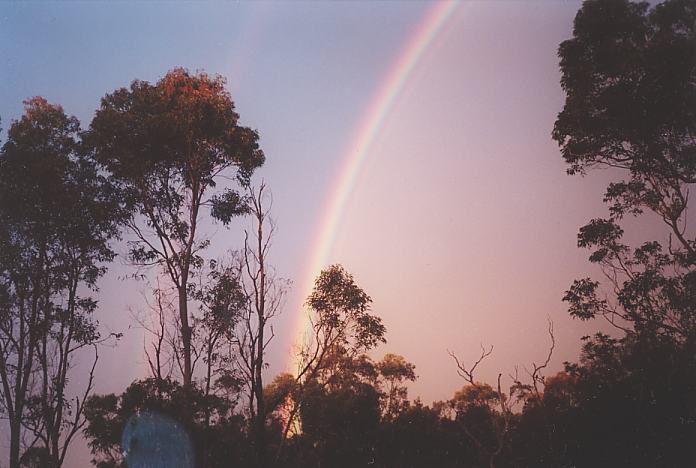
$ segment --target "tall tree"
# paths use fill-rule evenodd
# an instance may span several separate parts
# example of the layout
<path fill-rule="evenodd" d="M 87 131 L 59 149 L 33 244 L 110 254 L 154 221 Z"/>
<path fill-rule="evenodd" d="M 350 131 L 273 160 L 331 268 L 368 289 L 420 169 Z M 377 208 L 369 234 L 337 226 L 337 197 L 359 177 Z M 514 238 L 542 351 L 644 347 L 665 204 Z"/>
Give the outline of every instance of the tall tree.
<path fill-rule="evenodd" d="M 11 125 L 0 155 L 0 353 L 0 379 L 2 383 L 2 405 L 9 418 L 10 432 L 10 467 L 20 466 L 20 437 L 25 428 L 32 436 L 28 447 L 41 454 L 44 466 L 61 467 L 71 440 L 84 424 L 83 405 L 92 388 L 97 357 L 96 353 L 81 396 L 70 397 L 68 384 L 76 353 L 82 348 L 95 347 L 102 339 L 92 316 L 98 302 L 87 294 L 96 289 L 97 279 L 106 271 L 102 263 L 112 260 L 114 255 L 107 242 L 116 234 L 121 211 L 112 188 L 96 169 L 95 164 L 81 153 L 79 121 L 74 117 L 67 117 L 62 108 L 37 97 L 26 101 L 24 116 Z"/>
<path fill-rule="evenodd" d="M 693 437 L 696 426 L 696 406 L 693 399 L 696 384 L 696 232 L 688 217 L 688 201 L 696 180 L 696 3 L 689 0 L 670 0 L 655 6 L 623 0 L 586 0 L 575 19 L 572 38 L 560 44 L 561 85 L 566 93 L 565 105 L 554 126 L 553 137 L 558 142 L 570 174 L 585 173 L 596 167 L 612 168 L 611 174 L 621 177 L 608 185 L 604 199 L 609 206 L 609 217 L 591 220 L 578 234 L 578 247 L 591 249 L 590 261 L 599 265 L 605 277 L 603 284 L 591 278 L 576 279 L 565 295 L 571 315 L 586 320 L 602 316 L 619 329 L 616 337 L 600 333 L 586 340 L 580 362 L 566 367 L 574 383 L 572 416 L 580 436 L 575 441 L 574 466 L 693 466 L 696 454 L 686 441 Z M 622 222 L 625 216 L 639 216 L 647 211 L 662 220 L 667 235 L 633 248 L 625 243 Z"/>
<path fill-rule="evenodd" d="M 386 341 L 385 336 L 386 330 L 379 317 L 371 314 L 371 298 L 355 282 L 353 277 L 340 265 L 332 265 L 320 273 L 315 282 L 315 286 L 306 303 L 310 310 L 311 329 L 300 350 L 297 375 L 298 379 L 307 381 L 322 378 L 322 373 L 329 370 L 330 364 L 338 361 L 331 357 L 342 356 L 352 360 L 364 352 Z"/>
<path fill-rule="evenodd" d="M 636 333 L 666 334 L 681 342 L 696 333 L 696 233 L 687 221 L 687 207 L 690 192 L 696 182 L 696 3 L 686 0 L 671 0 L 650 9 L 648 3 L 631 3 L 625 0 L 593 0 L 585 2 L 575 18 L 573 37 L 560 45 L 561 84 L 566 93 L 566 103 L 555 124 L 553 136 L 560 146 L 570 174 L 584 173 L 595 167 L 617 168 L 627 178 L 609 184 L 604 199 L 609 205 L 610 217 L 593 220 L 579 231 L 578 246 L 593 249 L 590 260 L 602 266 L 614 300 L 601 298 L 599 283 L 588 278 L 576 281 L 566 295 L 572 315 L 585 319 L 602 315 L 615 325 Z M 664 222 L 669 234 L 669 242 L 649 241 L 633 250 L 622 242 L 624 232 L 619 223 L 625 215 L 640 215 L 645 209 L 654 213 Z"/>
<path fill-rule="evenodd" d="M 247 185 L 252 172 L 264 162 L 264 154 L 259 148 L 257 131 L 238 125 L 239 118 L 222 76 L 211 77 L 204 73 L 192 74 L 181 67 L 171 71 L 155 84 L 139 80 L 104 97 L 90 127 L 89 136 L 96 157 L 111 174 L 130 203 L 134 214 L 127 223 L 136 239 L 131 242 L 130 258 L 138 265 L 158 265 L 168 276 L 178 294 L 178 316 L 182 358 L 181 369 L 184 386 L 190 385 L 193 377 L 192 348 L 192 323 L 189 313 L 189 284 L 192 277 L 203 264 L 200 254 L 210 243 L 199 231 L 202 208 L 209 208 L 212 216 L 227 225 L 234 216 L 247 211 L 243 197 L 230 187 L 215 193 L 217 184 L 234 176 L 240 185 Z"/>
<path fill-rule="evenodd" d="M 340 265 L 332 265 L 322 271 L 316 279 L 314 288 L 306 303 L 310 310 L 309 320 L 312 326 L 299 350 L 297 362 L 298 367 L 295 375 L 296 383 L 292 404 L 286 421 L 283 437 L 276 457 L 280 457 L 284 442 L 291 429 L 295 426 L 296 416 L 301 410 L 306 392 L 329 383 L 332 376 L 342 369 L 337 366 L 342 362 L 354 363 L 361 354 L 386 341 L 385 337 L 386 329 L 379 317 L 371 313 L 371 297 L 355 283 L 353 276 Z"/>
<path fill-rule="evenodd" d="M 271 321 L 280 312 L 289 283 L 278 277 L 268 262 L 268 257 L 275 229 L 275 225 L 269 215 L 271 200 L 263 182 L 258 189 L 250 187 L 248 196 L 250 212 L 253 219 L 254 228 L 251 233 L 246 232 L 244 246 L 239 263 L 238 278 L 247 300 L 240 314 L 240 318 L 235 334 L 236 353 L 238 366 L 248 385 L 248 407 L 254 438 L 258 466 L 267 466 L 265 432 L 268 413 L 265 403 L 263 373 L 267 365 L 265 357 L 267 347 L 275 336 Z"/>

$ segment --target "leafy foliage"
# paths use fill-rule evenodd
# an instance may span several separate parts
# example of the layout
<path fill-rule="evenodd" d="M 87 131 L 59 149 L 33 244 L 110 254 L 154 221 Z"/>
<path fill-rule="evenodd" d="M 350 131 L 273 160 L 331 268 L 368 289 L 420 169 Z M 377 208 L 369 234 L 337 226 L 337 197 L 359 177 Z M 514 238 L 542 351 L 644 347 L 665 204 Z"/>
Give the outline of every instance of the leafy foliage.
<path fill-rule="evenodd" d="M 211 77 L 204 73 L 193 74 L 182 68 L 175 68 L 154 84 L 136 79 L 129 88 L 121 88 L 105 96 L 92 122 L 86 139 L 92 149 L 94 156 L 110 174 L 132 214 L 127 223 L 136 238 L 131 241 L 130 258 L 140 266 L 158 265 L 167 274 L 178 294 L 178 317 L 182 375 L 186 386 L 192 383 L 194 368 L 192 344 L 193 331 L 188 309 L 189 282 L 205 263 L 201 254 L 210 243 L 197 232 L 203 208 L 210 208 L 211 215 L 226 224 L 235 216 L 249 212 L 246 199 L 230 186 L 215 194 L 218 183 L 233 176 L 238 183 L 246 187 L 254 170 L 264 163 L 264 155 L 258 144 L 259 135 L 256 131 L 238 124 L 239 117 L 221 76 Z M 143 217 L 144 227 L 137 217 Z"/>
<path fill-rule="evenodd" d="M 0 329 L 0 380 L 2 384 L 1 406 L 10 419 L 10 464 L 15 466 L 20 455 L 19 440 L 26 430 L 34 439 L 24 455 L 25 463 L 42 463 L 46 466 L 60 466 L 70 443 L 83 424 L 83 401 L 92 390 L 94 365 L 85 380 L 86 384 L 80 396 L 69 395 L 67 387 L 76 352 L 86 347 L 95 347 L 102 339 L 93 316 L 98 302 L 88 294 L 97 291 L 97 280 L 106 271 L 104 264 L 115 258 L 108 242 L 118 235 L 119 222 L 123 217 L 123 210 L 114 188 L 85 153 L 78 120 L 65 114 L 62 108 L 38 97 L 25 101 L 25 112 L 21 119 L 12 123 L 0 155 Z"/>
<path fill-rule="evenodd" d="M 314 289 L 307 301 L 307 305 L 316 312 L 317 320 L 317 326 L 337 333 L 337 344 L 345 346 L 352 344 L 355 350 L 366 350 L 374 347 L 381 342 L 385 342 L 384 336 L 386 329 L 382 324 L 380 318 L 369 314 L 371 298 L 355 284 L 353 277 L 341 265 L 333 265 L 322 271 L 316 280 Z"/>
<path fill-rule="evenodd" d="M 618 327 L 638 333 L 663 334 L 682 341 L 694 334 L 696 246 L 696 235 L 690 231 L 686 216 L 689 193 L 696 179 L 696 6 L 690 1 L 672 0 L 651 8 L 645 3 L 593 0 L 585 3 L 575 19 L 573 37 L 560 45 L 562 85 L 567 94 L 566 103 L 555 124 L 553 135 L 560 145 L 570 173 L 584 173 L 589 169 L 600 166 L 622 169 L 631 177 L 627 180 L 610 183 L 605 194 L 611 218 L 593 220 L 579 231 L 578 246 L 593 250 L 589 260 L 600 265 L 611 288 L 602 298 L 598 282 L 587 279 L 576 281 L 563 299 L 571 303 L 571 314 L 584 319 L 603 316 Z M 645 209 L 657 214 L 668 228 L 669 242 L 648 241 L 634 250 L 622 242 L 624 232 L 619 223 L 625 215 L 639 216 Z"/>
<path fill-rule="evenodd" d="M 182 424 L 192 439 L 197 457 L 197 466 L 216 467 L 227 466 L 227 460 L 237 460 L 240 466 L 245 466 L 250 456 L 243 431 L 243 420 L 241 416 L 232 413 L 232 408 L 226 399 L 211 395 L 206 395 L 198 388 L 186 388 L 171 380 L 147 379 L 132 383 L 122 395 L 109 394 L 90 398 L 87 404 L 86 416 L 89 423 L 85 431 L 93 455 L 95 465 L 101 468 L 114 467 L 125 467 L 121 447 L 121 437 L 126 423 L 132 415 L 145 411 L 168 416 Z M 188 412 L 181 412 L 182 407 L 190 408 Z"/>

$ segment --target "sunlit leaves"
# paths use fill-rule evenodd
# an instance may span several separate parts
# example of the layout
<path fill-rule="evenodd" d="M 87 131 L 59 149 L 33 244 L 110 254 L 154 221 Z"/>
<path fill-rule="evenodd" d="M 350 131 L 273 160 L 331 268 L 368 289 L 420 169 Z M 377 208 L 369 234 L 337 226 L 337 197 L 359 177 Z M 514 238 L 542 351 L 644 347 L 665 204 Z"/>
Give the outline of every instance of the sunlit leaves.
<path fill-rule="evenodd" d="M 151 242 L 147 234 L 134 221 L 133 226 L 139 239 L 132 247 L 131 257 L 135 262 L 145 264 L 171 262 L 170 267 L 185 270 L 190 253 L 186 251 L 200 208 L 209 204 L 213 216 L 227 225 L 234 216 L 246 213 L 243 197 L 229 188 L 218 194 L 209 194 L 217 185 L 221 176 L 235 176 L 241 183 L 247 183 L 253 170 L 263 163 L 264 156 L 258 145 L 258 135 L 255 131 L 238 125 L 239 118 L 223 78 L 202 73 L 193 74 L 182 68 L 175 68 L 154 84 L 136 79 L 129 88 L 121 88 L 104 97 L 86 137 L 97 159 L 110 173 L 118 184 L 124 197 L 135 211 L 143 216 L 154 237 L 162 240 Z"/>

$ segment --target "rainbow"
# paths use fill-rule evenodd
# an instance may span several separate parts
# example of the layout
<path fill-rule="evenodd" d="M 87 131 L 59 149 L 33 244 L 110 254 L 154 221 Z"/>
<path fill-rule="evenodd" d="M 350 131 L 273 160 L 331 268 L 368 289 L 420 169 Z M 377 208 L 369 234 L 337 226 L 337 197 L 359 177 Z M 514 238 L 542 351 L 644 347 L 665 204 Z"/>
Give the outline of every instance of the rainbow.
<path fill-rule="evenodd" d="M 326 264 L 334 242 L 339 224 L 355 183 L 372 146 L 380 132 L 397 99 L 402 92 L 416 66 L 434 40 L 442 30 L 459 5 L 458 1 L 442 1 L 434 3 L 412 34 L 395 61 L 372 99 L 364 114 L 339 167 L 337 180 L 332 193 L 325 203 L 312 243 L 313 251 L 302 276 L 302 281 L 300 291 L 302 300 L 308 296 L 314 286 L 314 280 Z M 302 342 L 309 327 L 309 321 L 306 313 L 298 313 L 291 337 L 297 345 Z M 292 359 L 288 364 L 287 372 L 294 372 L 297 363 Z M 304 311 L 304 304 L 299 304 L 291 311 Z"/>

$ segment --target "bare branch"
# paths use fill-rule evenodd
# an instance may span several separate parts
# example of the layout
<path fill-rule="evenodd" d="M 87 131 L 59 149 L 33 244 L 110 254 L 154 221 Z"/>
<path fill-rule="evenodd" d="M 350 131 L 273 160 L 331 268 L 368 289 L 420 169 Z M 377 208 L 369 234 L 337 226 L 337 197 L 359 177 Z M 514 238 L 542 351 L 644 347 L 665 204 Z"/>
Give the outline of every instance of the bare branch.
<path fill-rule="evenodd" d="M 479 357 L 472 366 L 468 367 L 465 366 L 451 350 L 447 350 L 448 354 L 454 359 L 457 366 L 457 371 L 459 375 L 472 385 L 475 385 L 474 372 L 480 363 L 486 358 L 492 354 L 493 350 L 493 346 L 492 344 L 488 350 L 481 343 L 481 353 Z"/>

